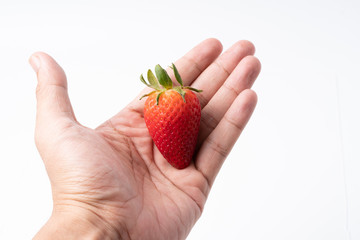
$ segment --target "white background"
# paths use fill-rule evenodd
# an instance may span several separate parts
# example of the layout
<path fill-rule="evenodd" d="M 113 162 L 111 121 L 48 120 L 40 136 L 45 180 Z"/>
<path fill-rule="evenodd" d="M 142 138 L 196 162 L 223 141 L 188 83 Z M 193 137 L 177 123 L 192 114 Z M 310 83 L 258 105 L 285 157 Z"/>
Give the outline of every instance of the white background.
<path fill-rule="evenodd" d="M 254 87 L 259 99 L 257 109 L 243 134 L 225 163 L 212 190 L 202 216 L 187 239 L 305 240 L 360 240 L 360 154 L 359 145 L 360 127 L 359 98 L 360 86 L 360 2 L 339 0 L 315 1 L 224 0 L 178 1 L 61 1 L 54 3 L 47 1 L 8 1 L 0 0 L 0 239 L 30 239 L 46 221 L 51 212 L 52 204 L 48 179 L 33 140 L 35 112 L 35 76 L 27 61 L 32 52 L 40 50 L 51 54 L 65 70 L 68 76 L 70 97 L 78 119 L 84 125 L 95 127 L 120 110 L 143 88 L 137 76 L 159 63 L 166 66 L 180 57 L 199 42 L 209 37 L 217 37 L 226 49 L 239 39 L 248 39 L 256 45 L 256 56 L 262 61 L 262 71 Z"/>

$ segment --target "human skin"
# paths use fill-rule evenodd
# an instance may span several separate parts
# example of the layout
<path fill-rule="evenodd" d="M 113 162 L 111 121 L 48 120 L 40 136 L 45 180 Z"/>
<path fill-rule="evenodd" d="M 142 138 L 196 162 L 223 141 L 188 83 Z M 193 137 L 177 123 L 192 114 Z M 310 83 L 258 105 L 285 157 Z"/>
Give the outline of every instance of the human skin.
<path fill-rule="evenodd" d="M 197 148 L 193 161 L 189 167 L 181 170 L 175 169 L 163 158 L 150 137 L 143 118 L 143 110 L 144 100 L 138 101 L 139 97 L 150 90 L 145 89 L 131 102 L 124 109 L 95 129 L 88 128 L 80 124 L 76 119 L 68 96 L 66 76 L 61 67 L 47 54 L 39 52 L 33 54 L 29 61 L 37 75 L 38 83 L 36 91 L 37 105 L 35 139 L 38 150 L 44 163 L 51 183 L 53 202 L 53 212 L 46 224 L 39 231 L 33 239 L 185 239 L 203 211 L 208 194 L 222 165 L 247 123 L 256 105 L 257 97 L 254 91 L 250 90 L 260 71 L 260 61 L 253 55 L 255 50 L 253 44 L 247 41 L 238 41 L 222 54 L 222 44 L 217 39 L 207 39 L 196 46 L 175 63 L 185 84 L 205 91 L 197 93 L 202 107 L 202 115 Z M 169 70 L 170 78 L 175 78 Z"/>

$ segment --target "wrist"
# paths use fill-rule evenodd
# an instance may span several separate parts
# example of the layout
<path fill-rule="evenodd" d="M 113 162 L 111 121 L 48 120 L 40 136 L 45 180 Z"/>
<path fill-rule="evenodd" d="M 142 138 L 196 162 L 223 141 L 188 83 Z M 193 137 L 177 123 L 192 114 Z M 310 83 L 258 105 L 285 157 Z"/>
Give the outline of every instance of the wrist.
<path fill-rule="evenodd" d="M 68 208 L 56 207 L 58 208 L 54 208 L 53 212 L 50 218 L 47 222 L 36 235 L 33 240 L 50 239 L 66 239 L 70 240 L 75 239 L 88 239 L 95 240 L 100 239 L 105 240 L 122 239 L 119 233 L 116 231 L 99 216 L 95 213 L 88 209 Z"/>

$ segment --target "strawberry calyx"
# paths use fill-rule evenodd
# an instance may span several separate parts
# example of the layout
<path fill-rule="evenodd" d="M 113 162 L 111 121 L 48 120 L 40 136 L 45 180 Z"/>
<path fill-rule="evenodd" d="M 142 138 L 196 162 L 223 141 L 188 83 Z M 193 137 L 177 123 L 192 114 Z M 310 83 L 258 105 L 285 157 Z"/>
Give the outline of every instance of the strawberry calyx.
<path fill-rule="evenodd" d="M 171 69 L 173 69 L 175 77 L 180 86 L 177 86 L 173 87 L 173 83 L 171 79 L 167 73 L 165 69 L 162 68 L 159 64 L 155 66 L 155 76 L 153 73 L 150 69 L 147 72 L 147 79 L 148 81 L 145 80 L 142 74 L 141 74 L 140 78 L 141 82 L 145 84 L 145 85 L 154 89 L 156 89 L 155 90 L 142 96 L 140 100 L 143 98 L 148 96 L 154 93 L 157 93 L 156 101 L 156 105 L 158 105 L 160 96 L 162 93 L 168 90 L 174 90 L 180 94 L 184 102 L 186 102 L 185 97 L 186 92 L 183 90 L 186 89 L 197 92 L 202 92 L 202 90 L 199 90 L 195 88 L 188 86 L 183 86 L 183 82 L 181 77 L 175 65 L 172 63 Z"/>

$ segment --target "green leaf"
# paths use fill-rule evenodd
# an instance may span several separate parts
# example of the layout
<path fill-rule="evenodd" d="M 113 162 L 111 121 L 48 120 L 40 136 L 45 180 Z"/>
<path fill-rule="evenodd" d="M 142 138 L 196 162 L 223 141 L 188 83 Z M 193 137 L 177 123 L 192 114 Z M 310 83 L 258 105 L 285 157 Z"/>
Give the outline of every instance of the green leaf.
<path fill-rule="evenodd" d="M 172 67 L 171 68 L 173 69 L 175 77 L 177 81 L 180 85 L 181 86 L 183 86 L 183 82 L 177 69 L 175 65 L 173 64 L 175 63 L 172 63 Z"/>
<path fill-rule="evenodd" d="M 160 84 L 166 89 L 171 89 L 172 87 L 172 81 L 168 74 L 167 73 L 160 65 L 156 65 L 155 69 L 155 73 Z"/>
<path fill-rule="evenodd" d="M 156 98 L 156 105 L 159 105 L 159 101 L 160 95 L 165 91 L 160 91 L 162 92 L 159 92 Z"/>
<path fill-rule="evenodd" d="M 142 96 L 141 96 L 139 100 L 141 100 L 141 99 L 150 95 L 154 93 L 155 92 L 157 91 L 152 91 L 152 92 L 145 94 Z"/>
<path fill-rule="evenodd" d="M 204 90 L 201 90 L 187 86 L 188 87 L 184 87 L 184 89 L 188 89 L 192 91 L 198 92 L 202 92 Z"/>
<path fill-rule="evenodd" d="M 141 82 L 148 86 L 149 88 L 150 86 L 145 80 L 142 74 L 141 74 L 140 78 Z"/>
<path fill-rule="evenodd" d="M 186 104 L 185 96 L 186 92 L 183 90 L 181 86 L 179 87 L 175 87 L 174 90 L 180 94 L 183 99 L 183 100 Z"/>
<path fill-rule="evenodd" d="M 149 69 L 147 73 L 147 77 L 150 84 L 152 88 L 153 88 L 157 90 L 161 90 L 161 87 L 158 81 L 151 70 Z"/>

